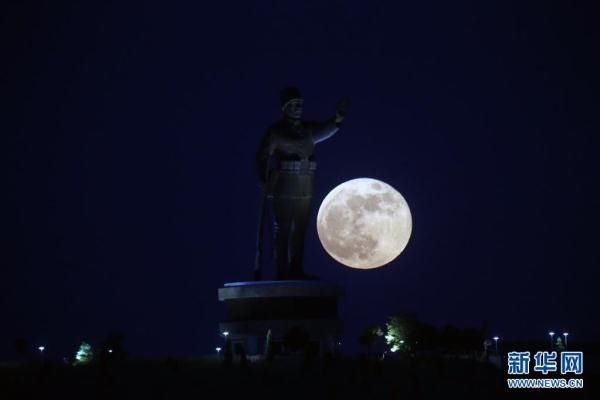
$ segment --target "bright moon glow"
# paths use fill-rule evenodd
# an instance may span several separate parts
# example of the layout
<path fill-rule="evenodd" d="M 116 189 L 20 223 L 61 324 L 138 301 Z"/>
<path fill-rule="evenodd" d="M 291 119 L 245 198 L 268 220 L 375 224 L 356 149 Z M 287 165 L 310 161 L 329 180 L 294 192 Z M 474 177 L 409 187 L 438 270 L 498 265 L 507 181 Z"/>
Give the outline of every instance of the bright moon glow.
<path fill-rule="evenodd" d="M 412 231 L 412 217 L 407 203 L 401 194 L 388 184 L 371 178 L 357 178 L 343 183 L 332 190 L 325 198 L 320 206 L 317 218 L 317 230 L 320 241 L 327 252 L 337 261 L 352 268 L 369 269 L 380 267 L 394 260 L 406 247 Z"/>

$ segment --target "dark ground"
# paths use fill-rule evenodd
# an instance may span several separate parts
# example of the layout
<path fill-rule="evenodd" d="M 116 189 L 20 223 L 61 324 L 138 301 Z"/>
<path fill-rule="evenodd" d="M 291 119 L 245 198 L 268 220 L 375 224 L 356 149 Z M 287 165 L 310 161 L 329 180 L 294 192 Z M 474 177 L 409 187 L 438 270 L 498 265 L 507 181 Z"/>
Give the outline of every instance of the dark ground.
<path fill-rule="evenodd" d="M 205 399 L 443 399 L 492 399 L 509 398 L 532 399 L 586 399 L 599 398 L 592 382 L 598 382 L 598 375 L 584 375 L 585 390 L 552 392 L 546 391 L 506 391 L 504 373 L 490 364 L 471 360 L 431 358 L 413 360 L 407 358 L 380 362 L 374 360 L 356 359 L 317 360 L 307 366 L 302 359 L 275 360 L 272 364 L 261 362 L 250 363 L 244 369 L 237 363 L 228 367 L 215 360 L 182 361 L 173 359 L 161 361 L 131 361 L 116 363 L 99 363 L 79 367 L 51 364 L 3 365 L 0 369 L 0 399 L 116 399 L 182 399 L 192 398 Z"/>

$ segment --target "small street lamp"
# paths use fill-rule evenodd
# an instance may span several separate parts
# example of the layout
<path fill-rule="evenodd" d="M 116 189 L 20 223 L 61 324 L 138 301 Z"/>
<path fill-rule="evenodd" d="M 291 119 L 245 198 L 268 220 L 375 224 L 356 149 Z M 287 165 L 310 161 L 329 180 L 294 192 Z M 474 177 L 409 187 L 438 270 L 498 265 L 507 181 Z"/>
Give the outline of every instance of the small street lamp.
<path fill-rule="evenodd" d="M 565 349 L 566 349 L 568 345 L 567 340 L 567 336 L 568 338 L 569 333 L 565 332 L 563 333 L 565 344 Z"/>
<path fill-rule="evenodd" d="M 551 331 L 549 332 L 551 343 L 551 349 L 553 349 L 554 345 L 553 337 L 555 333 L 556 332 Z"/>
<path fill-rule="evenodd" d="M 499 338 L 498 336 L 494 336 L 493 339 L 495 342 L 495 349 L 497 355 L 498 353 L 498 342 Z"/>
<path fill-rule="evenodd" d="M 227 353 L 228 355 L 231 350 L 231 347 L 229 342 L 228 337 L 230 333 L 229 331 L 223 331 L 222 333 L 224 338 L 224 342 L 225 354 L 227 358 Z"/>

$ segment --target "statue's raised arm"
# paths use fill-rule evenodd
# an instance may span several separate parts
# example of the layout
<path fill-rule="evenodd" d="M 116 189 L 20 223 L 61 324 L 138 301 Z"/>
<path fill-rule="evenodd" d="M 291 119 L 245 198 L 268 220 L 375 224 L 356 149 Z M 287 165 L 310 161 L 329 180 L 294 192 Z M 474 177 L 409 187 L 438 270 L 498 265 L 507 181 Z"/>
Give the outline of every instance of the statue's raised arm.
<path fill-rule="evenodd" d="M 323 123 L 313 123 L 313 142 L 316 144 L 328 139 L 332 137 L 339 130 L 347 112 L 349 100 L 345 97 L 339 100 L 336 110 L 336 116 L 328 120 Z"/>

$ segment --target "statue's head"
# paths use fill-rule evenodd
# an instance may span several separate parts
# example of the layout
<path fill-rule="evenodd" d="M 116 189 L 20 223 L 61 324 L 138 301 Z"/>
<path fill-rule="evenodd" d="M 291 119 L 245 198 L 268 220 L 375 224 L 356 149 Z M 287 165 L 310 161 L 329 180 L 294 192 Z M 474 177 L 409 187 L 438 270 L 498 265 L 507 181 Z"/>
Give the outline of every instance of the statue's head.
<path fill-rule="evenodd" d="M 283 89 L 280 94 L 281 103 L 282 111 L 287 118 L 294 119 L 299 119 L 302 117 L 303 105 L 303 98 L 298 88 L 291 86 Z"/>

